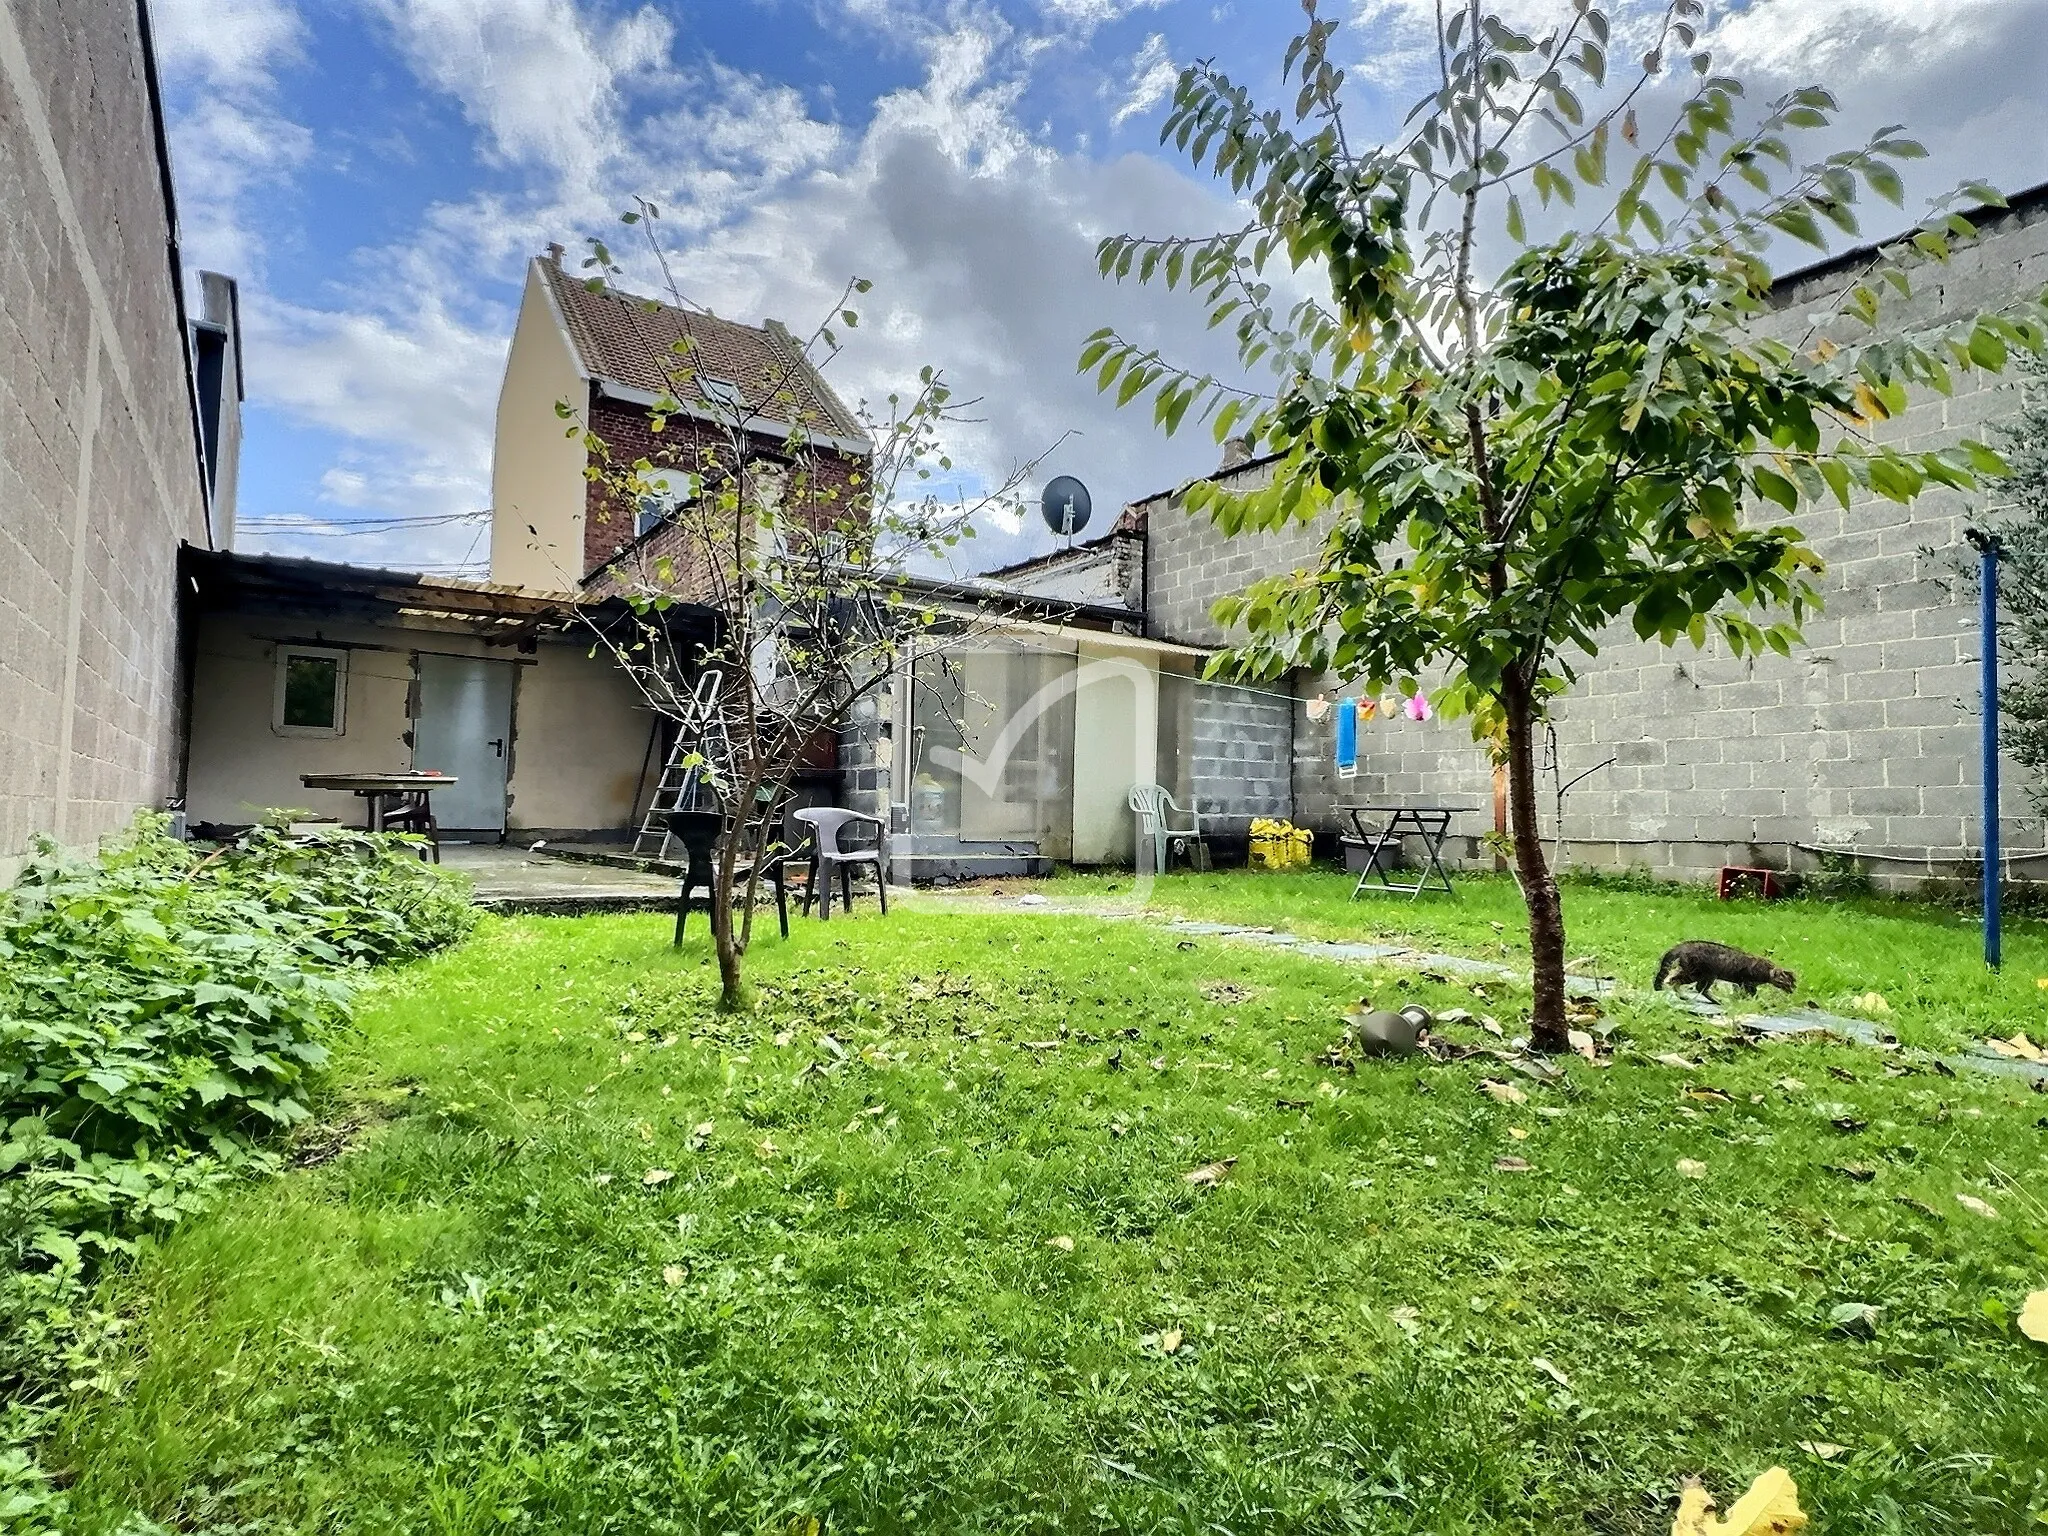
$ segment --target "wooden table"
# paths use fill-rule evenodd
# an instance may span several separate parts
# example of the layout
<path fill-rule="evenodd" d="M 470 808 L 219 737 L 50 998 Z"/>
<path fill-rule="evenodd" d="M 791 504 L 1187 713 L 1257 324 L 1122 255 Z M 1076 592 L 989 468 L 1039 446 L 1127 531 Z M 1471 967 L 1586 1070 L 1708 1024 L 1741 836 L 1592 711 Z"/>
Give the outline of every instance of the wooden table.
<path fill-rule="evenodd" d="M 366 830 L 381 833 L 394 819 L 402 829 L 418 831 L 428 839 L 435 862 L 439 863 L 438 828 L 431 809 L 430 794 L 435 790 L 454 786 L 460 779 L 451 775 L 407 772 L 370 773 L 302 774 L 300 783 L 309 789 L 352 792 L 366 801 Z"/>
<path fill-rule="evenodd" d="M 1351 897 L 1369 889 L 1409 894 L 1411 899 L 1425 889 L 1432 889 L 1432 875 L 1446 894 L 1456 895 L 1449 875 L 1439 856 L 1452 816 L 1475 809 L 1471 805 L 1376 801 L 1341 807 L 1347 812 L 1361 842 L 1368 848 L 1365 864 Z M 1421 837 L 1425 852 L 1424 868 L 1414 883 L 1393 882 L 1380 866 L 1380 856 L 1390 843 L 1407 834 Z M 1376 832 L 1367 828 L 1367 816 L 1383 823 Z"/>

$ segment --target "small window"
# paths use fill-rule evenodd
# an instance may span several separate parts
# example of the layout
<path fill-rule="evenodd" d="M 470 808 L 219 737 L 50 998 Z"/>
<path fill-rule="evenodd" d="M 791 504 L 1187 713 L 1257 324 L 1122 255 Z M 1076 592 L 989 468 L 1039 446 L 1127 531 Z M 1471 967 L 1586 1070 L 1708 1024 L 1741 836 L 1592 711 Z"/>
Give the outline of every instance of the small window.
<path fill-rule="evenodd" d="M 751 408 L 737 383 L 724 378 L 699 376 L 697 382 L 700 391 L 706 400 L 715 406 L 722 407 L 743 418 L 751 414 Z"/>
<path fill-rule="evenodd" d="M 340 737 L 344 732 L 347 668 L 346 651 L 282 646 L 278 648 L 274 704 L 274 728 L 281 734 Z"/>
<path fill-rule="evenodd" d="M 635 537 L 643 537 L 674 515 L 675 511 L 697 497 L 699 482 L 695 475 L 673 470 L 651 472 L 641 477 L 646 487 L 636 508 Z"/>

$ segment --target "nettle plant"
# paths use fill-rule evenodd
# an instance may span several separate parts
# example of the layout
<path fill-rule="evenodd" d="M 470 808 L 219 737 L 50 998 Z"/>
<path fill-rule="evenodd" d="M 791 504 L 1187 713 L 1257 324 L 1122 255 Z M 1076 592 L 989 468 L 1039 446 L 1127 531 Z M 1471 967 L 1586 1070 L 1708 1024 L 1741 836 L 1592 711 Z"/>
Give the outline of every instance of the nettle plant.
<path fill-rule="evenodd" d="M 1585 0 L 1562 5 L 1548 30 L 1524 31 L 1473 2 L 1439 10 L 1436 83 L 1386 144 L 1363 143 L 1346 118 L 1345 74 L 1330 58 L 1337 25 L 1305 0 L 1306 27 L 1285 52 L 1289 109 L 1260 109 L 1249 90 L 1206 61 L 1182 72 L 1162 135 L 1244 198 L 1250 215 L 1238 229 L 1196 238 L 1116 235 L 1098 250 L 1103 274 L 1188 289 L 1215 327 L 1233 327 L 1242 364 L 1277 376 L 1270 394 L 1185 369 L 1106 330 L 1089 337 L 1080 364 L 1123 404 L 1149 396 L 1163 429 L 1200 419 L 1277 455 L 1269 484 L 1246 492 L 1197 483 L 1185 502 L 1230 533 L 1322 521 L 1330 530 L 1315 568 L 1270 576 L 1216 608 L 1245 638 L 1213 670 L 1259 680 L 1304 667 L 1411 693 L 1425 688 L 1508 768 L 1515 868 L 1532 921 L 1535 1044 L 1565 1047 L 1564 934 L 1558 893 L 1537 826 L 1536 757 L 1547 710 L 1618 622 L 1646 640 L 1786 654 L 1819 604 L 1821 564 L 1794 520 L 1803 507 L 1869 492 L 1904 504 L 1932 486 L 1969 487 L 2004 467 L 1983 443 L 1912 453 L 1877 441 L 1874 426 L 1905 409 L 1911 388 L 1949 392 L 1958 372 L 2002 369 L 2011 350 L 2042 347 L 2040 304 L 1915 328 L 1891 323 L 1916 274 L 1977 233 L 1957 203 L 2000 201 L 1992 188 L 1968 184 L 1846 278 L 1839 308 L 1783 341 L 1757 325 L 1771 310 L 1767 249 L 1780 238 L 1825 249 L 1832 234 L 1856 235 L 1860 198 L 1903 201 L 1899 164 L 1923 152 L 1893 127 L 1854 149 L 1803 159 L 1794 145 L 1832 123 L 1834 98 L 1812 85 L 1756 107 L 1697 45 L 1703 6 L 1682 0 L 1628 24 L 1634 63 L 1611 77 L 1609 56 L 1625 46 L 1611 11 Z"/>

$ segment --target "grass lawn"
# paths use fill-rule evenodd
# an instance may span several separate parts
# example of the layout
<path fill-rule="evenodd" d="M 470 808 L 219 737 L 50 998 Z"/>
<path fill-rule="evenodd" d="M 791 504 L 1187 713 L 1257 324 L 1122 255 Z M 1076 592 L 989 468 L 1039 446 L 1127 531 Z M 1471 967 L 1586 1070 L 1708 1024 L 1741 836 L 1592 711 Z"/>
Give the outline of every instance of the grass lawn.
<path fill-rule="evenodd" d="M 1876 990 L 1894 1011 L 1882 1021 L 1909 1044 L 1948 1050 L 1968 1040 L 2025 1028 L 2038 1035 L 2048 1015 L 2048 923 L 2007 918 L 2002 972 L 1985 969 L 1978 919 L 1922 903 L 1870 898 L 1838 902 L 1718 902 L 1711 890 L 1666 884 L 1643 890 L 1567 879 L 1563 893 L 1569 961 L 1588 974 L 1609 975 L 1647 990 L 1663 950 L 1686 938 L 1709 938 L 1775 957 L 1801 980 L 1795 1000 L 1768 988 L 1761 995 L 1764 1007 L 1811 1001 L 1839 1012 L 1858 1013 L 1857 998 Z M 1240 871 L 1171 876 L 1153 884 L 1151 907 L 1195 918 L 1276 926 L 1307 936 L 1347 939 L 1367 935 L 1528 967 L 1528 925 L 1519 887 L 1506 875 L 1456 878 L 1457 898 L 1351 893 L 1355 878 L 1320 870 L 1251 876 Z M 1131 893 L 1131 877 L 1071 875 L 1045 886 L 1066 901 L 1113 903 Z"/>
<path fill-rule="evenodd" d="M 1513 1015 L 1516 999 L 1089 918 L 904 908 L 760 942 L 758 1015 L 720 1019 L 700 939 L 674 957 L 663 917 L 490 920 L 468 945 L 378 982 L 324 1109 L 330 1124 L 363 1123 L 345 1152 L 217 1206 L 102 1286 L 101 1304 L 128 1319 L 119 1390 L 78 1399 L 48 1457 L 71 1476 L 80 1532 L 113 1532 L 129 1509 L 189 1532 L 1519 1531 L 1665 1534 L 1681 1475 L 1701 1474 L 1726 1502 L 1771 1463 L 1792 1467 L 1816 1532 L 2021 1532 L 2048 1512 L 2048 1349 L 2023 1340 L 2011 1318 L 2048 1270 L 2048 1101 L 2009 1079 L 1888 1074 L 1878 1052 L 1827 1043 L 1741 1048 L 1714 1024 L 1623 1001 L 1615 1062 L 1503 1104 L 1476 1090 L 1502 1063 L 1317 1065 L 1359 992 Z M 1991 1007 L 1960 960 L 1964 931 L 1809 905 L 1752 915 L 1828 994 L 1851 985 L 1891 994 L 1902 1034 L 1945 1031 Z M 1574 894 L 1577 944 L 1637 968 L 1688 922 L 1666 923 L 1682 899 Z M 1408 931 L 1492 942 L 1509 909 L 1483 884 L 1457 908 L 1381 910 Z M 1187 894 L 1216 911 L 1277 888 L 1216 879 Z M 1285 912 L 1339 929 L 1348 909 L 1306 885 Z M 1184 1175 L 1228 1157 L 1238 1161 L 1213 1188 Z"/>

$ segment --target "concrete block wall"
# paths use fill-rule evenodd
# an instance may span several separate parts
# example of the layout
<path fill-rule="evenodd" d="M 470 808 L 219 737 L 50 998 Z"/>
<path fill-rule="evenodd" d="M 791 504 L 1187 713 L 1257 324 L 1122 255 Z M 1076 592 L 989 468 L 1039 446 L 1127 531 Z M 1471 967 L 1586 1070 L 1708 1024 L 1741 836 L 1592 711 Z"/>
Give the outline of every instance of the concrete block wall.
<path fill-rule="evenodd" d="M 1563 777 L 1615 758 L 1569 793 L 1562 823 L 1574 862 L 1700 875 L 1725 862 L 1810 865 L 1813 848 L 1849 849 L 1871 856 L 1873 874 L 1903 878 L 1969 859 L 1979 842 L 1978 655 L 1976 606 L 1951 581 L 1965 525 L 1997 500 L 1936 491 L 1904 508 L 1870 495 L 1805 511 L 1798 520 L 1828 568 L 1822 583 L 1826 606 L 1789 658 L 1734 659 L 1722 649 L 1647 645 L 1618 625 L 1555 711 Z M 1491 827 L 1492 767 L 1463 721 L 1382 721 L 1362 728 L 1358 777 L 1336 779 L 1329 721 L 1311 725 L 1300 707 L 1293 712 L 1295 819 L 1334 830 L 1342 803 L 1380 795 L 1461 802 L 1478 808 L 1453 828 L 1474 838 Z M 1158 500 L 1149 506 L 1152 633 L 1210 645 L 1225 639 L 1205 611 L 1214 597 L 1274 568 L 1314 561 L 1321 540 L 1315 528 L 1235 542 Z M 1948 265 L 1921 271 L 1914 298 L 1889 311 L 1891 325 L 1921 326 L 2015 300 L 2048 284 L 2048 199 L 2036 198 L 1992 220 L 1983 238 Z M 2021 380 L 1959 375 L 1954 397 L 1918 396 L 1904 415 L 1875 429 L 1879 439 L 1921 449 L 1989 436 L 2021 403 Z M 1782 285 L 1768 330 L 1797 343 L 1821 331 L 1845 280 L 1838 269 Z M 2003 809 L 2006 846 L 2020 875 L 2048 876 L 2048 827 L 2031 811 L 2020 770 L 2007 765 Z M 1299 698 L 1334 689 L 1336 680 L 1298 677 Z M 1542 810 L 1546 833 L 1554 830 L 1547 776 Z M 1453 849 L 1482 857 L 1462 836 Z"/>
<path fill-rule="evenodd" d="M 1245 835 L 1252 817 L 1290 817 L 1293 811 L 1291 706 L 1288 699 L 1263 692 L 1195 682 L 1190 703 L 1190 731 L 1187 752 L 1189 789 L 1203 818 L 1218 817 L 1232 835 Z"/>
<path fill-rule="evenodd" d="M 181 696 L 176 555 L 179 542 L 209 543 L 184 346 L 168 249 L 172 226 L 160 176 L 136 7 L 107 0 L 59 5 L 0 0 L 0 201 L 8 226 L 0 245 L 0 721 L 0 875 L 40 832 L 82 845 L 123 824 L 137 806 L 158 805 L 178 788 Z"/>
<path fill-rule="evenodd" d="M 1147 635 L 1191 645 L 1220 646 L 1230 638 L 1210 613 L 1215 600 L 1237 593 L 1263 576 L 1311 566 L 1318 560 L 1327 529 L 1321 524 L 1294 524 L 1282 530 L 1228 537 L 1205 516 L 1192 516 L 1181 508 L 1177 491 L 1134 504 L 1145 516 L 1144 585 Z M 1271 462 L 1255 460 L 1217 477 L 1226 488 L 1243 491 L 1269 482 L 1272 472 Z"/>

